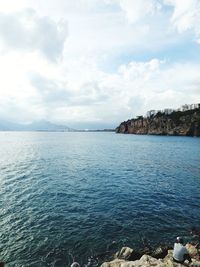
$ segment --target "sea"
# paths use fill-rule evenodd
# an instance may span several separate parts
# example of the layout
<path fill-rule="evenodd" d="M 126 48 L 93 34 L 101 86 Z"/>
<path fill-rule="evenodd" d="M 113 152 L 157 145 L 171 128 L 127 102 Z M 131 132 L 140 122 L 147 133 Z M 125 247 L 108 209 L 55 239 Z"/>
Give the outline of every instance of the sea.
<path fill-rule="evenodd" d="M 176 236 L 188 236 L 191 226 L 200 226 L 200 138 L 117 134 L 113 132 L 0 132 L 0 261 L 4 261 L 7 267 L 41 267 L 45 266 L 68 267 L 74 259 L 79 262 L 81 266 L 100 266 L 103 261 L 110 259 L 111 255 L 123 246 L 138 248 L 148 245 L 154 247 L 163 244 L 173 245 Z"/>

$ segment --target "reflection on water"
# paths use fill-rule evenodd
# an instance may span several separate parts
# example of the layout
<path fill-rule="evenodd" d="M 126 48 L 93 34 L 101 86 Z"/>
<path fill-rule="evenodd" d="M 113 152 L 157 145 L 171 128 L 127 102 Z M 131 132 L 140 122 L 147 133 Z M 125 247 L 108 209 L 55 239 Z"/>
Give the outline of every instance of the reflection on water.
<path fill-rule="evenodd" d="M 122 135 L 111 133 L 62 133 L 0 132 L 0 258 L 8 262 L 8 266 L 68 266 L 75 254 L 81 263 L 87 263 L 89 255 L 97 255 L 101 259 L 108 255 L 107 251 L 114 251 L 123 245 L 136 246 L 141 245 L 142 238 L 146 238 L 155 244 L 162 242 L 172 242 L 175 236 L 186 234 L 189 227 L 200 222 L 200 209 L 200 170 L 199 166 L 200 138 Z M 95 265 L 95 258 L 90 260 Z"/>

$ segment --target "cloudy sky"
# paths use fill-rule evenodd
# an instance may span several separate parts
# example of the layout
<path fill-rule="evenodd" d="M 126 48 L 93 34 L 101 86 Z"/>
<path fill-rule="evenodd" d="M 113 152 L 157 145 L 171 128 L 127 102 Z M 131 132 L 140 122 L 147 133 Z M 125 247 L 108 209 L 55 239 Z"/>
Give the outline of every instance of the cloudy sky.
<path fill-rule="evenodd" d="M 46 1 L 36 0 L 0 0 L 0 119 L 24 123 L 43 119 L 56 123 L 63 123 L 76 128 L 100 128 L 117 126 L 120 122 L 138 115 L 142 115 L 151 109 L 176 108 L 186 103 L 200 103 L 200 0 L 50 0 Z"/>

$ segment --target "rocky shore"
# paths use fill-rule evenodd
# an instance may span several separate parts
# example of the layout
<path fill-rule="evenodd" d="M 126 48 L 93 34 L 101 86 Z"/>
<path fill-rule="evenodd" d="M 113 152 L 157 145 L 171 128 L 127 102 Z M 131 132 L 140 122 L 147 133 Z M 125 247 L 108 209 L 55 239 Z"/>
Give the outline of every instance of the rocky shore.
<path fill-rule="evenodd" d="M 114 255 L 113 260 L 109 262 L 105 262 L 100 266 L 103 267 L 177 267 L 190 266 L 186 264 L 188 263 L 187 262 L 183 265 L 178 263 L 173 262 L 172 256 L 173 252 L 172 248 L 166 247 L 160 247 L 155 250 L 151 252 L 147 250 L 142 252 L 128 247 L 124 247 Z M 189 265 L 195 267 L 200 266 L 200 260 L 198 250 L 193 246 L 187 243 L 186 247 L 192 259 L 192 264 Z M 143 255 L 140 253 L 144 253 Z"/>
<path fill-rule="evenodd" d="M 148 117 L 139 116 L 137 118 L 122 122 L 116 129 L 116 133 L 136 134 L 161 135 L 184 136 L 193 136 L 200 137 L 200 108 L 196 108 L 196 109 L 184 111 L 175 111 L 169 114 L 162 112 L 158 112 Z"/>

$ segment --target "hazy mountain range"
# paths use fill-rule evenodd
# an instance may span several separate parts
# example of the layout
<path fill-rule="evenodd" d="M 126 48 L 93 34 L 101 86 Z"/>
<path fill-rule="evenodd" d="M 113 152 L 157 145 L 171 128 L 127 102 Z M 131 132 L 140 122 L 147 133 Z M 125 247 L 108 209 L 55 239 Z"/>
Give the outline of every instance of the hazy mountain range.
<path fill-rule="evenodd" d="M 0 120 L 0 131 L 64 131 L 68 132 L 75 131 L 77 130 L 67 127 L 69 126 L 61 125 L 53 124 L 53 123 L 43 120 L 34 122 L 30 124 L 23 124 L 15 123 L 3 120 Z"/>

